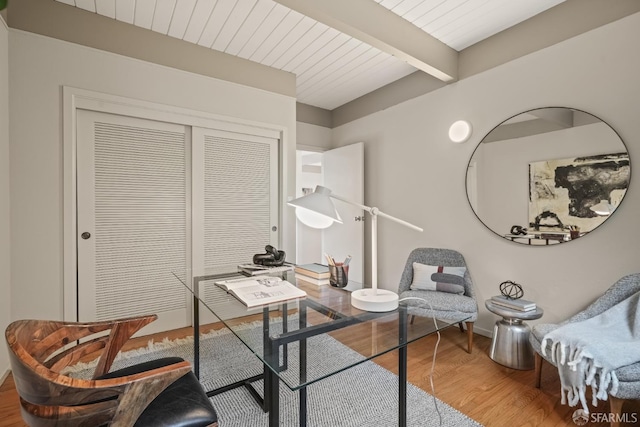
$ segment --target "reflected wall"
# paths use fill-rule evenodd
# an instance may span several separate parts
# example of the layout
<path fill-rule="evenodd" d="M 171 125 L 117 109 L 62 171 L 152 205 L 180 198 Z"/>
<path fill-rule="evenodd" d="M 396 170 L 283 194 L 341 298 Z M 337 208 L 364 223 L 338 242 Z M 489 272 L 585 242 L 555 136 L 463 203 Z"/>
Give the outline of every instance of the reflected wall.
<path fill-rule="evenodd" d="M 545 245 L 565 242 L 587 235 L 608 219 L 624 199 L 630 176 L 630 165 L 627 150 L 619 135 L 605 122 L 590 114 L 574 109 L 553 107 L 532 110 L 515 116 L 500 124 L 485 136 L 471 156 L 467 173 L 467 196 L 476 215 L 490 230 L 504 238 L 524 244 Z"/>

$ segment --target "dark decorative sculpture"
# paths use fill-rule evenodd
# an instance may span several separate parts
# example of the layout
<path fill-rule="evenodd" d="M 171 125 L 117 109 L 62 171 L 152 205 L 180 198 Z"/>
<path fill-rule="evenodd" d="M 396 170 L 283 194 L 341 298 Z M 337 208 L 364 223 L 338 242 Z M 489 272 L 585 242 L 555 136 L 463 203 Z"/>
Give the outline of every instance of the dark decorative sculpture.
<path fill-rule="evenodd" d="M 564 225 L 556 213 L 547 210 L 543 212 L 535 218 L 535 223 L 531 223 L 530 226 L 534 227 L 536 230 L 540 230 L 540 226 L 555 227 L 559 229 L 563 229 Z"/>
<path fill-rule="evenodd" d="M 270 245 L 266 245 L 265 248 L 266 254 L 257 254 L 253 256 L 253 263 L 258 265 L 262 265 L 268 267 L 282 266 L 285 262 L 286 254 L 285 252 L 274 247 Z"/>
<path fill-rule="evenodd" d="M 523 297 L 524 293 L 522 287 L 518 284 L 512 281 L 505 281 L 500 284 L 500 290 L 501 294 L 510 299 L 518 299 Z"/>

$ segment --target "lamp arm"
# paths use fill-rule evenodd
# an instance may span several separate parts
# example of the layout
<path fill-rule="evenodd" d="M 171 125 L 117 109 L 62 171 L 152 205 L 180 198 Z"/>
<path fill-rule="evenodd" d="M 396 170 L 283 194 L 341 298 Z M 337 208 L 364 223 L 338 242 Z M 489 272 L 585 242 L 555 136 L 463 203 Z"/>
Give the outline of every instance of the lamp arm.
<path fill-rule="evenodd" d="M 337 195 L 333 193 L 331 193 L 329 197 L 339 200 L 351 205 L 358 207 L 371 213 L 372 208 L 353 201 L 347 199 Z"/>
<path fill-rule="evenodd" d="M 378 288 L 377 283 L 377 217 L 381 216 L 412 229 L 422 232 L 423 229 L 410 223 L 382 212 L 376 207 L 370 207 L 344 198 L 331 193 L 330 197 L 337 199 L 346 203 L 360 208 L 368 212 L 372 215 L 371 226 L 371 245 L 372 249 L 371 254 L 372 275 L 371 280 L 372 290 L 375 296 Z"/>
<path fill-rule="evenodd" d="M 374 296 L 378 296 L 377 269 L 378 271 L 377 262 L 378 249 L 377 246 L 377 220 L 378 216 L 381 216 L 412 229 L 422 232 L 423 229 L 408 222 L 397 218 L 382 212 L 376 207 L 370 207 L 344 198 L 334 194 L 329 191 L 324 192 L 330 197 L 348 204 L 357 207 L 366 211 L 372 216 L 371 223 L 371 290 Z"/>
<path fill-rule="evenodd" d="M 397 218 L 385 213 L 381 211 L 376 207 L 370 207 L 344 198 L 335 194 L 331 193 L 330 197 L 331 197 L 349 204 L 360 208 L 368 212 L 373 216 L 381 216 L 388 219 L 403 225 L 409 228 L 422 232 L 423 229 L 408 222 Z"/>

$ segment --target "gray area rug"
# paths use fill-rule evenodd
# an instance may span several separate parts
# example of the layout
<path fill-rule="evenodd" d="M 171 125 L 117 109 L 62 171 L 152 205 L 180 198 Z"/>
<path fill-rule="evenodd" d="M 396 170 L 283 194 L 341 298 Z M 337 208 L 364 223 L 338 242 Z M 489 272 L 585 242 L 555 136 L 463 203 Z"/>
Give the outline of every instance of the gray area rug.
<path fill-rule="evenodd" d="M 308 386 L 308 427 L 342 426 L 346 427 L 393 426 L 398 424 L 398 377 L 370 360 Z M 262 365 L 255 355 L 232 333 L 226 329 L 201 337 L 201 351 L 200 380 L 207 391 L 262 373 Z M 428 427 L 433 426 L 468 427 L 481 425 L 433 396 L 408 383 L 407 392 L 407 424 L 411 427 Z M 212 397 L 211 401 L 219 414 L 219 427 L 260 427 L 269 425 L 267 416 L 243 387 Z M 122 354 L 115 360 L 113 370 L 132 364 L 161 357 L 178 356 L 193 362 L 193 343 L 191 339 L 151 343 L 147 348 Z M 280 391 L 280 426 L 293 427 L 299 425 L 298 414 L 298 395 L 281 382 Z M 362 360 L 362 356 L 330 337 L 325 336 L 309 341 L 308 346 L 321 346 L 323 354 L 329 357 L 344 357 L 357 361 Z M 244 339 L 259 338 L 262 330 L 254 325 L 248 325 L 241 333 Z M 323 369 L 321 360 L 309 361 L 309 370 Z M 77 366 L 75 376 L 86 376 L 88 365 Z M 297 372 L 297 366 L 290 360 L 289 369 Z M 262 390 L 262 382 L 255 382 L 256 390 Z M 297 351 L 294 346 L 288 351 Z"/>

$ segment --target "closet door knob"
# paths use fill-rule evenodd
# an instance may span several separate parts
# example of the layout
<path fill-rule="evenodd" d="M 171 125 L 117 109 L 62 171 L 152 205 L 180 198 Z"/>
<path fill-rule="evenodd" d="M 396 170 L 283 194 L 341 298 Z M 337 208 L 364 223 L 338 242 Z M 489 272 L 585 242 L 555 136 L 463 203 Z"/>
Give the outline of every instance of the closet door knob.
<path fill-rule="evenodd" d="M 88 232 L 83 232 L 81 235 L 82 239 L 86 240 L 90 238 L 91 236 L 92 235 Z"/>

